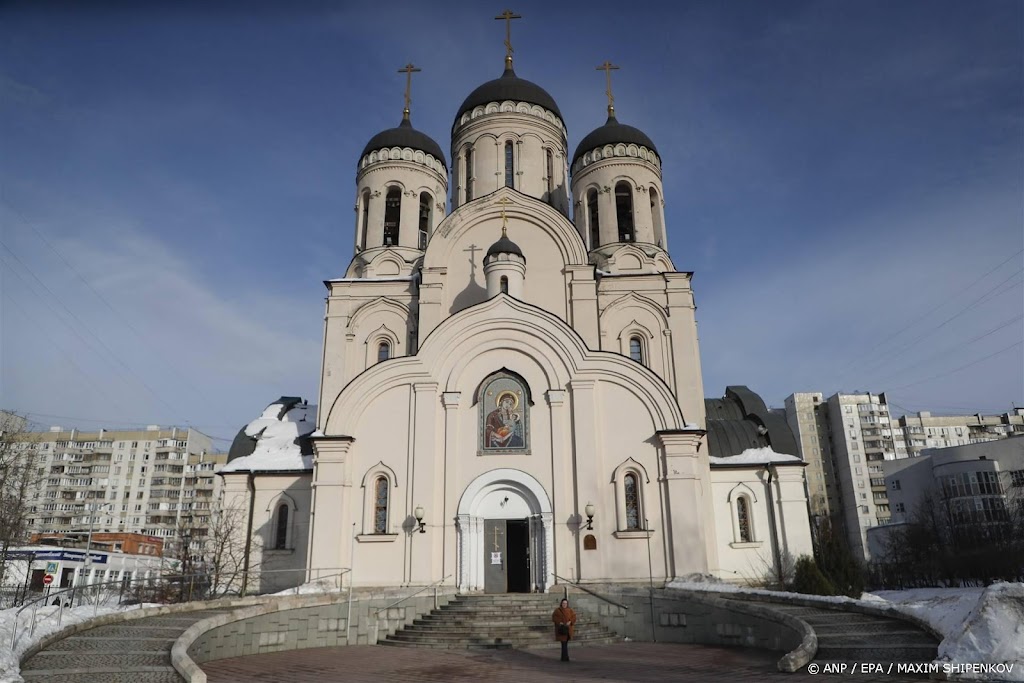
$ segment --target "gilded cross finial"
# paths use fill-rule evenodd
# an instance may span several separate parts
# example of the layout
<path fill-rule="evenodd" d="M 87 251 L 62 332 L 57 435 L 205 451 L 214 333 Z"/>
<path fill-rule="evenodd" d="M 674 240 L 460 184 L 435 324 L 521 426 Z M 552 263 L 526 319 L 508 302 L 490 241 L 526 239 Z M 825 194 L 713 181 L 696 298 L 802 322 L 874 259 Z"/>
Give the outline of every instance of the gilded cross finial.
<path fill-rule="evenodd" d="M 505 60 L 507 69 L 511 69 L 512 63 L 513 48 L 511 42 L 511 21 L 515 19 L 520 19 L 523 17 L 510 10 L 506 9 L 503 13 L 495 18 L 497 20 L 504 20 L 506 23 L 506 40 L 505 38 L 506 55 Z"/>
<path fill-rule="evenodd" d="M 614 97 L 612 92 L 611 79 L 611 71 L 620 69 L 620 67 L 606 60 L 602 65 L 596 67 L 596 70 L 603 70 L 606 74 L 606 93 L 608 100 L 608 113 L 609 117 L 614 117 Z"/>
<path fill-rule="evenodd" d="M 412 63 L 408 63 L 406 66 L 398 70 L 398 73 L 406 73 L 406 86 L 404 100 L 403 120 L 409 120 L 411 100 L 411 79 L 412 73 L 421 72 L 420 68 L 415 67 Z"/>
<path fill-rule="evenodd" d="M 505 207 L 514 203 L 506 197 L 503 197 L 497 202 L 502 205 L 501 211 L 502 225 L 502 237 L 507 237 L 507 216 L 505 211 Z"/>

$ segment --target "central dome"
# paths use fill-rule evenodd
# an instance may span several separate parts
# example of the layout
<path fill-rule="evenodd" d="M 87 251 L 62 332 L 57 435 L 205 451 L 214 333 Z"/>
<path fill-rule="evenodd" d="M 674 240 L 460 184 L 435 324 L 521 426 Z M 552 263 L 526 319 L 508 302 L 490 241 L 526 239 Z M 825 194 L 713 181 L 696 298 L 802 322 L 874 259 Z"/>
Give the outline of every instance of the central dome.
<path fill-rule="evenodd" d="M 552 96 L 541 87 L 527 80 L 517 77 L 511 66 L 507 66 L 501 77 L 484 83 L 471 92 L 460 107 L 455 117 L 456 123 L 465 112 L 471 111 L 477 106 L 492 102 L 519 101 L 538 105 L 551 111 L 561 119 L 562 116 Z"/>

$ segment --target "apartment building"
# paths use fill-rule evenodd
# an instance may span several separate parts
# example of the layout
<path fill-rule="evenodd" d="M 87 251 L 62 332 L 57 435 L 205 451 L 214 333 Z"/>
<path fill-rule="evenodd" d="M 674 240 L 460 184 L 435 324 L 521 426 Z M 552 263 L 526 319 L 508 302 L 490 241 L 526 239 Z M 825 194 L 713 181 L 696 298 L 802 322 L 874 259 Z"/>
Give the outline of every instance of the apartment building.
<path fill-rule="evenodd" d="M 999 415 L 987 415 L 977 414 L 971 415 L 937 416 L 925 411 L 901 417 L 896 422 L 904 435 L 906 452 L 911 457 L 920 455 L 925 448 L 942 448 L 989 442 L 1003 439 L 1011 435 L 1024 433 L 1024 408 L 1015 408 L 1012 412 Z"/>
<path fill-rule="evenodd" d="M 805 484 L 811 520 L 828 517 L 839 508 L 839 495 L 828 435 L 827 410 L 822 393 L 794 393 L 785 400 L 785 416 L 790 427 L 797 440 L 800 456 L 807 464 L 805 471 Z"/>
<path fill-rule="evenodd" d="M 214 473 L 226 462 L 227 453 L 213 453 L 211 438 L 193 429 L 163 428 L 153 425 L 144 429 L 84 431 L 54 427 L 47 432 L 26 432 L 19 437 L 25 448 L 35 450 L 39 461 L 38 478 L 30 509 L 30 531 L 35 534 L 104 533 L 130 533 L 165 539 L 165 552 L 172 552 L 186 525 L 194 547 L 203 544 L 219 494 L 220 480 Z"/>

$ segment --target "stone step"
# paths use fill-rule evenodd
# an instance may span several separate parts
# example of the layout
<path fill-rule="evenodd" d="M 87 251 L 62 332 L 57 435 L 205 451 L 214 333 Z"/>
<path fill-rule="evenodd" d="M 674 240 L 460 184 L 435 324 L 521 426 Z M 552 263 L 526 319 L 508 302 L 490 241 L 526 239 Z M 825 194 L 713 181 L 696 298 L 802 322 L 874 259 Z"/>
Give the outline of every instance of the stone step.
<path fill-rule="evenodd" d="M 544 625 L 549 628 L 553 628 L 552 622 L 548 619 L 542 620 L 502 619 L 475 619 L 469 618 L 447 619 L 427 616 L 422 619 L 417 619 L 413 621 L 412 627 L 432 625 L 442 625 L 476 627 L 505 626 L 510 625 L 523 627 Z M 588 620 L 579 620 L 577 623 L 578 627 L 596 625 L 600 622 Z"/>
<path fill-rule="evenodd" d="M 922 632 L 905 632 L 893 633 L 882 636 L 874 633 L 856 634 L 849 633 L 837 634 L 825 634 L 818 632 L 818 638 L 819 648 L 826 647 L 866 647 L 876 645 L 887 648 L 894 647 L 935 647 L 934 639 Z"/>
<path fill-rule="evenodd" d="M 31 658 L 21 666 L 23 671 L 42 670 L 57 670 L 71 668 L 116 668 L 125 671 L 142 667 L 158 667 L 171 665 L 169 653 L 144 652 L 104 653 L 94 654 L 90 653 L 50 651 L 44 650 Z"/>
<path fill-rule="evenodd" d="M 869 646 L 859 645 L 845 646 L 841 645 L 819 644 L 815 658 L 825 660 L 875 662 L 873 661 L 914 662 L 929 662 L 937 658 L 937 647 L 933 645 L 905 645 L 898 643 L 890 643 L 880 640 Z"/>
<path fill-rule="evenodd" d="M 535 644 L 531 643 L 526 645 L 514 645 L 508 642 L 488 643 L 472 643 L 468 644 L 463 641 L 456 643 L 427 643 L 386 639 L 378 642 L 379 645 L 398 647 L 454 650 L 465 649 L 512 649 L 513 647 L 525 649 L 540 649 L 561 647 L 555 640 L 546 641 L 540 641 Z M 577 646 L 600 645 L 616 643 L 622 640 L 616 636 L 604 638 L 599 638 L 583 641 L 573 641 Z"/>

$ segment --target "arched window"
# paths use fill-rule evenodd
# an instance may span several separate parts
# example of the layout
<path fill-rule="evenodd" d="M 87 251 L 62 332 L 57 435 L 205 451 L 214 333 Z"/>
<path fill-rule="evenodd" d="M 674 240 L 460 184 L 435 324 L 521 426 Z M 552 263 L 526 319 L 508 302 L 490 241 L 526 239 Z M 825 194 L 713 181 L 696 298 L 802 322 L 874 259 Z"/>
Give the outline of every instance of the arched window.
<path fill-rule="evenodd" d="M 746 496 L 739 496 L 736 500 L 736 507 L 738 520 L 739 542 L 744 543 L 748 543 L 752 542 L 749 503 Z"/>
<path fill-rule="evenodd" d="M 505 187 L 514 187 L 514 151 L 513 144 L 510 140 L 505 143 Z"/>
<path fill-rule="evenodd" d="M 398 245 L 401 214 L 401 202 L 402 190 L 397 187 L 390 187 L 387 192 L 385 205 L 384 228 L 384 245 Z"/>
<path fill-rule="evenodd" d="M 419 249 L 425 249 L 432 220 L 432 198 L 429 193 L 424 192 L 420 194 L 419 213 Z"/>
<path fill-rule="evenodd" d="M 380 362 L 389 359 L 391 356 L 391 346 L 389 341 L 383 341 L 378 344 L 377 361 Z"/>
<path fill-rule="evenodd" d="M 642 364 L 644 362 L 642 340 L 638 337 L 631 337 L 629 340 L 629 354 L 631 359 Z"/>
<path fill-rule="evenodd" d="M 590 249 L 594 249 L 600 246 L 600 232 L 598 202 L 598 194 L 596 189 L 590 189 L 587 194 L 587 211 L 590 229 L 591 241 Z"/>
<path fill-rule="evenodd" d="M 474 155 L 472 147 L 466 146 L 464 154 L 465 176 L 464 182 L 465 188 L 465 197 L 467 202 L 473 199 L 473 183 Z"/>
<path fill-rule="evenodd" d="M 553 153 L 549 148 L 546 152 L 546 164 L 547 182 L 548 202 L 553 204 L 554 200 L 553 192 L 554 190 L 554 180 Z"/>
<path fill-rule="evenodd" d="M 615 185 L 615 191 L 616 213 L 618 225 L 618 236 L 620 242 L 631 242 L 635 241 L 632 192 L 629 184 L 625 181 L 621 181 Z"/>
<path fill-rule="evenodd" d="M 638 478 L 635 473 L 629 472 L 624 477 L 623 482 L 623 486 L 625 498 L 625 512 L 626 530 L 639 530 L 642 528 L 640 522 L 641 517 L 640 508 L 640 498 Z"/>
<path fill-rule="evenodd" d="M 652 219 L 652 223 L 655 241 L 659 247 L 665 248 L 665 240 L 664 227 L 662 221 L 662 215 L 660 198 L 656 189 L 652 187 L 649 191 Z"/>
<path fill-rule="evenodd" d="M 369 189 L 365 189 L 362 194 L 362 206 L 361 229 L 361 240 L 360 245 L 362 249 L 367 249 L 369 206 L 371 194 Z"/>
<path fill-rule="evenodd" d="M 289 509 L 287 504 L 283 503 L 278 506 L 277 515 L 274 549 L 287 549 L 288 533 Z"/>
<path fill-rule="evenodd" d="M 508 294 L 508 280 L 507 276 L 501 276 L 500 281 L 500 289 L 501 293 Z"/>
<path fill-rule="evenodd" d="M 374 490 L 373 519 L 373 533 L 378 534 L 386 534 L 388 530 L 388 493 L 389 483 L 386 477 L 382 476 L 375 479 Z"/>

